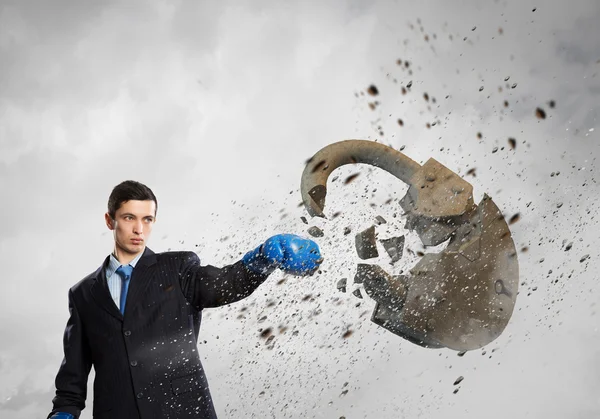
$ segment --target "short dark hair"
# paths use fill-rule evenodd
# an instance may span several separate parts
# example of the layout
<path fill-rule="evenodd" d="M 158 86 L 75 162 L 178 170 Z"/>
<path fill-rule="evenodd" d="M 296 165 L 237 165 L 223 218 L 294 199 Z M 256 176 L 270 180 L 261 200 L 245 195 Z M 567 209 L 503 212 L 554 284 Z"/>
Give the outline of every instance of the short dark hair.
<path fill-rule="evenodd" d="M 131 180 L 126 180 L 114 187 L 109 197 L 108 204 L 108 212 L 111 218 L 114 220 L 116 215 L 116 211 L 120 208 L 122 204 L 130 200 L 154 200 L 156 208 L 155 211 L 155 217 L 158 207 L 157 199 L 151 189 L 145 185 L 139 182 Z"/>

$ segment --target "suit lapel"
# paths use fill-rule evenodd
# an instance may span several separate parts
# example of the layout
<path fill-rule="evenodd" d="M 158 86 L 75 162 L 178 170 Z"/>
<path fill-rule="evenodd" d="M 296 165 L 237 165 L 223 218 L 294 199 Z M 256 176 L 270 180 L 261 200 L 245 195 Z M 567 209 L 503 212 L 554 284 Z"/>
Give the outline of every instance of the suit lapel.
<path fill-rule="evenodd" d="M 153 266 L 156 262 L 156 254 L 147 247 L 133 270 L 127 297 L 125 311 L 126 313 L 131 311 L 141 299 L 148 285 L 153 278 L 154 274 Z M 93 275 L 94 281 L 91 290 L 92 296 L 103 309 L 116 318 L 123 321 L 123 316 L 113 300 L 108 287 L 105 269 L 111 256 L 107 256 L 104 262 L 96 271 Z"/>
<path fill-rule="evenodd" d="M 110 314 L 122 321 L 123 317 L 111 296 L 108 286 L 105 270 L 109 260 L 109 255 L 102 265 L 98 268 L 94 274 L 94 278 L 95 280 L 92 286 L 91 291 L 93 297 L 100 306 Z"/>
<path fill-rule="evenodd" d="M 154 266 L 156 263 L 156 254 L 147 247 L 145 251 L 133 270 L 128 291 L 125 309 L 125 313 L 130 313 L 141 300 L 150 282 L 154 279 L 155 271 Z"/>

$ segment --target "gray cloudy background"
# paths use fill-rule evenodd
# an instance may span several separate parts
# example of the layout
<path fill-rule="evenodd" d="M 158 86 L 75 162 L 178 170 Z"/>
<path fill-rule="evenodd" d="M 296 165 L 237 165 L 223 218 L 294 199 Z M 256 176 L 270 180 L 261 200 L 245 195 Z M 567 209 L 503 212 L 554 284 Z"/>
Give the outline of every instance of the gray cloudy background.
<path fill-rule="evenodd" d="M 158 219 L 149 247 L 155 251 L 195 250 L 204 262 L 220 266 L 233 262 L 273 234 L 288 232 L 307 236 L 298 186 L 306 159 L 327 144 L 349 138 L 372 139 L 393 146 L 422 164 L 431 156 L 472 182 L 477 203 L 486 191 L 508 217 L 520 212 L 520 221 L 510 226 L 519 252 L 521 288 L 514 314 L 504 334 L 485 348 L 458 357 L 454 351 L 419 348 L 368 321 L 375 302 L 335 290 L 340 277 L 352 278 L 358 258 L 353 248 L 354 233 L 371 225 L 378 214 L 389 221 L 377 229 L 381 238 L 406 233 L 408 248 L 422 251 L 415 233 L 405 231 L 398 203 L 385 200 L 404 196 L 406 186 L 386 173 L 363 166 L 344 166 L 335 172 L 340 181 L 330 182 L 326 214 L 343 211 L 337 219 L 308 221 L 326 232 L 318 241 L 325 259 L 322 273 L 311 278 L 286 277 L 278 271 L 249 298 L 229 306 L 205 311 L 199 348 L 220 418 L 513 418 L 600 418 L 599 207 L 600 5 L 597 0 L 545 1 L 278 1 L 1 1 L 0 12 L 0 264 L 2 268 L 0 316 L 0 418 L 45 418 L 51 406 L 54 378 L 62 359 L 62 334 L 68 317 L 67 292 L 72 285 L 97 268 L 112 248 L 112 237 L 102 221 L 111 187 L 128 178 L 150 185 L 159 199 Z M 381 246 L 379 264 L 391 273 L 414 266 L 419 257 L 409 252 L 392 268 Z M 269 326 L 276 332 L 271 350 L 258 335 Z M 92 371 L 89 403 L 81 418 L 91 418 Z M 346 186 L 341 181 L 353 172 L 361 175 Z M 376 98 L 365 92 L 372 83 L 380 90 Z M 536 107 L 544 108 L 547 118 L 536 118 Z M 409 60 L 410 68 L 397 66 L 396 59 Z M 411 81 L 413 86 L 405 96 L 400 89 Z M 513 151 L 507 142 L 510 136 L 518 142 Z M 354 231 L 346 237 L 341 233 L 346 225 Z"/>

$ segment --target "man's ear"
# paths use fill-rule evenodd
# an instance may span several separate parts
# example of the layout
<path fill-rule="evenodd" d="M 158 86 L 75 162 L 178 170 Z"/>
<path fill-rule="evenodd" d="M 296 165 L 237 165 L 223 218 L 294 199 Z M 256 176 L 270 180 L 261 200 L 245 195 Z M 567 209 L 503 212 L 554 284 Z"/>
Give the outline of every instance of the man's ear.
<path fill-rule="evenodd" d="M 105 219 L 107 226 L 110 230 L 114 230 L 115 226 L 114 228 L 115 220 L 107 213 L 105 213 Z"/>

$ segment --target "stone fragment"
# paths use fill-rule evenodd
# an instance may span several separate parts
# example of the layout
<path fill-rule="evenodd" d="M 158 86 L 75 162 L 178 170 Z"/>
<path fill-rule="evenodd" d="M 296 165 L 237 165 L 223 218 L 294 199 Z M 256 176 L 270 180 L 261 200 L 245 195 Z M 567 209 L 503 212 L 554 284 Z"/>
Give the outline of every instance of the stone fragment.
<path fill-rule="evenodd" d="M 324 235 L 323 231 L 319 228 L 315 226 L 313 226 L 308 229 L 308 232 L 311 236 L 316 237 L 323 237 Z"/>
<path fill-rule="evenodd" d="M 392 264 L 400 260 L 403 254 L 403 250 L 405 242 L 405 237 L 403 234 L 402 236 L 379 240 L 390 257 L 392 262 Z"/>
<path fill-rule="evenodd" d="M 375 236 L 375 226 L 372 226 L 367 229 L 359 233 L 355 237 L 355 243 L 356 249 L 358 256 L 362 259 L 368 259 L 375 258 L 379 256 L 376 245 Z"/>

